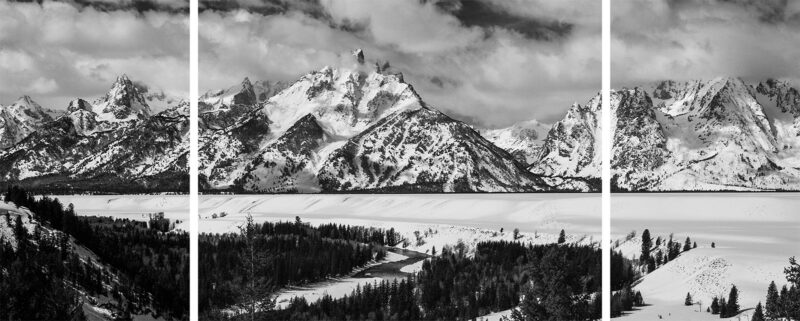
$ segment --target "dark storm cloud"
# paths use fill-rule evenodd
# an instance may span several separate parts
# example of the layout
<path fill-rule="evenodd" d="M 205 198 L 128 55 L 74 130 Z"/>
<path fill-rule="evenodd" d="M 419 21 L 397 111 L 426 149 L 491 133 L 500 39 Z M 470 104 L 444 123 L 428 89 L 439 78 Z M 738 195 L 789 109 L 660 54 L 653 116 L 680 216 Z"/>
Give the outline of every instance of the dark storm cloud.
<path fill-rule="evenodd" d="M 73 5 L 81 9 L 89 7 L 99 11 L 135 11 L 139 13 L 143 13 L 147 11 L 155 11 L 177 13 L 188 13 L 189 7 L 189 0 L 10 0 L 10 2 L 27 3 L 36 3 L 41 4 L 48 1 L 57 1 Z"/>
<path fill-rule="evenodd" d="M 493 28 L 502 28 L 515 31 L 530 39 L 543 40 L 555 40 L 568 36 L 574 26 L 573 24 L 561 21 L 541 19 L 523 16 L 512 12 L 506 11 L 505 9 L 490 2 L 471 0 L 462 1 L 456 0 L 435 1 L 435 3 L 440 9 L 453 15 L 464 25 L 468 27 L 475 26 L 485 28 L 490 31 Z"/>
<path fill-rule="evenodd" d="M 238 83 L 246 76 L 255 79 L 293 81 L 302 75 L 325 66 L 349 66 L 353 63 L 350 50 L 363 48 L 369 61 L 389 61 L 394 70 L 400 71 L 428 103 L 460 119 L 471 122 L 479 120 L 481 125 L 502 126 L 529 119 L 551 122 L 561 118 L 572 103 L 584 103 L 600 90 L 600 0 L 487 0 L 481 1 L 345 0 L 292 1 L 257 0 L 241 0 L 234 2 L 204 1 L 200 4 L 205 8 L 200 17 L 200 91 L 225 88 Z"/>
<path fill-rule="evenodd" d="M 736 76 L 751 80 L 775 77 L 780 78 L 797 79 L 800 74 L 800 28 L 800 1 L 772 0 L 629 0 L 614 2 L 612 8 L 612 81 L 615 87 L 628 86 L 665 79 L 683 80 L 694 79 L 707 79 L 719 76 Z"/>
<path fill-rule="evenodd" d="M 325 19 L 327 16 L 323 7 L 318 0 L 200 0 L 199 5 L 200 12 L 209 11 L 224 11 L 245 10 L 249 12 L 265 15 L 285 14 L 290 11 L 299 11 L 318 19 Z"/>
<path fill-rule="evenodd" d="M 762 22 L 772 24 L 776 24 L 785 22 L 796 21 L 800 16 L 795 12 L 791 12 L 790 2 L 795 0 L 715 0 L 709 1 L 687 0 L 666 0 L 670 7 L 676 10 L 691 10 L 697 6 L 702 5 L 707 5 L 711 6 L 718 5 L 730 5 L 739 7 L 752 12 Z"/>

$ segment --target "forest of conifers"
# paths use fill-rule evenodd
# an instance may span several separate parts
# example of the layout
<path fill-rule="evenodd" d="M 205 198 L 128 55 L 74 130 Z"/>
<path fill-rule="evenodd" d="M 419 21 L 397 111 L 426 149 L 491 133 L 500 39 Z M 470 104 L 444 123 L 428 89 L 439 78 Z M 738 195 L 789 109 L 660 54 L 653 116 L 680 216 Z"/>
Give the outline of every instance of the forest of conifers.
<path fill-rule="evenodd" d="M 318 302 L 308 302 L 301 298 L 295 298 L 283 309 L 275 309 L 274 294 L 287 285 L 305 285 L 331 277 L 347 275 L 355 268 L 380 259 L 394 245 L 402 244 L 403 239 L 395 231 L 355 226 L 325 225 L 314 227 L 297 219 L 293 222 L 255 224 L 251 221 L 238 233 L 201 235 L 200 249 L 202 265 L 200 276 L 201 320 L 305 320 L 347 319 L 354 320 L 471 319 L 494 312 L 520 307 L 513 317 L 520 320 L 540 318 L 555 320 L 595 320 L 601 316 L 601 252 L 593 246 L 566 244 L 534 245 L 506 241 L 479 242 L 471 255 L 463 243 L 442 249 L 438 256 L 431 257 L 423 263 L 421 271 L 399 278 L 361 286 L 345 297 L 337 298 L 325 296 Z M 247 268 L 254 260 L 260 268 L 255 271 Z M 253 249 L 262 256 L 252 258 Z"/>
<path fill-rule="evenodd" d="M 110 309 L 118 312 L 118 319 L 127 319 L 132 314 L 150 314 L 168 319 L 188 320 L 189 300 L 189 237 L 187 232 L 162 232 L 165 219 L 161 218 L 148 223 L 107 217 L 84 217 L 76 215 L 71 205 L 64 207 L 58 200 L 46 197 L 36 198 L 21 188 L 9 187 L 3 200 L 29 209 L 40 224 L 34 225 L 36 230 L 31 233 L 25 229 L 21 216 L 6 214 L 7 226 L 14 226 L 16 249 L 11 245 L 10 240 L 0 240 L 0 264 L 7 273 L 7 278 L 0 274 L 0 319 L 81 319 L 83 313 L 79 307 L 86 299 L 79 294 L 80 289 L 92 297 L 113 297 L 119 305 Z M 73 243 L 91 251 L 97 258 L 78 252 Z"/>

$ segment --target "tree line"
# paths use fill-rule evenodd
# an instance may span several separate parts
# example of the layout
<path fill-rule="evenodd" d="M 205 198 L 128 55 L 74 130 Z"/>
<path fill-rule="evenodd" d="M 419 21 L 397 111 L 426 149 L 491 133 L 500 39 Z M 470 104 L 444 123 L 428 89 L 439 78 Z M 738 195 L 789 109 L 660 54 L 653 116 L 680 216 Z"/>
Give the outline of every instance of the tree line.
<path fill-rule="evenodd" d="M 323 280 L 331 277 L 349 275 L 355 268 L 363 266 L 372 261 L 382 260 L 387 254 L 386 245 L 399 243 L 402 237 L 392 229 L 387 230 L 369 227 L 329 224 L 314 227 L 298 218 L 293 222 L 276 222 L 254 223 L 250 217 L 239 233 L 211 234 L 200 234 L 199 249 L 201 265 L 199 273 L 199 298 L 201 315 L 209 319 L 223 309 L 255 301 L 254 296 L 258 296 L 260 301 L 266 301 L 279 288 L 291 285 L 302 285 Z"/>

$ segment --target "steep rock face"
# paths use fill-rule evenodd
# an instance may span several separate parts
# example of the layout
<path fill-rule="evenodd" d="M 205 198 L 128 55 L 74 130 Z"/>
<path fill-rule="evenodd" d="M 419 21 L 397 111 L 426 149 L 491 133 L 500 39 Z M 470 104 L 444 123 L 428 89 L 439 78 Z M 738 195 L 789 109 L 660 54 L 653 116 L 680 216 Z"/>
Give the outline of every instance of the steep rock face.
<path fill-rule="evenodd" d="M 728 190 L 751 189 L 800 189 L 800 179 L 795 149 L 797 145 L 796 117 L 793 112 L 791 90 L 781 89 L 775 82 L 752 86 L 737 78 L 717 78 L 709 81 L 694 81 L 682 83 L 669 82 L 657 84 L 654 88 L 642 88 L 633 90 L 641 94 L 627 95 L 623 92 L 617 105 L 611 108 L 617 112 L 617 128 L 615 134 L 615 161 L 612 165 L 614 173 L 613 185 L 621 190 Z M 634 105 L 641 105 L 643 109 L 631 114 L 624 112 Z M 643 146 L 633 147 L 631 141 L 644 141 Z M 627 133 L 626 128 L 639 128 Z M 648 106 L 647 99 L 652 100 L 652 106 Z M 659 127 L 652 122 L 653 117 L 658 123 Z M 638 168 L 630 165 L 641 164 Z"/>
<path fill-rule="evenodd" d="M 243 174 L 236 183 L 242 190 L 273 193 L 294 192 L 320 192 L 314 164 L 318 162 L 316 158 L 316 150 L 326 141 L 326 134 L 316 121 L 316 117 L 310 114 L 299 120 L 279 138 L 262 151 L 245 169 Z"/>
<path fill-rule="evenodd" d="M 319 177 L 323 189 L 332 191 L 371 190 L 466 192 L 508 192 L 546 190 L 542 181 L 529 173 L 506 152 L 488 141 L 468 126 L 432 109 L 420 108 L 418 109 L 397 111 L 351 139 L 341 148 L 334 152 L 320 170 Z"/>
<path fill-rule="evenodd" d="M 670 154 L 666 149 L 666 139 L 661 129 L 661 125 L 656 118 L 652 100 L 642 89 L 634 89 L 613 93 L 611 98 L 613 119 L 615 125 L 614 129 L 612 153 L 612 166 L 615 170 L 615 176 L 614 180 L 627 182 L 621 187 L 629 189 L 650 188 L 659 182 L 651 181 L 652 177 L 641 173 L 654 170 L 664 164 L 665 159 Z"/>
<path fill-rule="evenodd" d="M 235 180 L 244 173 L 244 169 L 254 156 L 272 137 L 269 126 L 269 118 L 259 109 L 252 109 L 226 121 L 229 125 L 219 128 L 211 128 L 201 131 L 199 142 L 200 180 L 205 188 L 225 188 L 233 186 Z M 248 106 L 242 106 L 242 108 L 256 108 Z"/>
<path fill-rule="evenodd" d="M 38 104 L 29 96 L 23 96 L 9 106 L 0 106 L 0 149 L 7 148 L 17 143 L 21 140 L 40 128 L 45 123 L 52 120 L 51 116 Z"/>
<path fill-rule="evenodd" d="M 536 174 L 549 177 L 559 177 L 578 178 L 592 180 L 598 180 L 600 176 L 600 155 L 601 145 L 599 120 L 601 105 L 601 98 L 599 94 L 590 100 L 586 105 L 574 104 L 568 111 L 564 118 L 553 125 L 543 143 L 538 159 L 529 167 L 530 171 Z"/>
<path fill-rule="evenodd" d="M 486 129 L 480 131 L 481 135 L 496 145 L 512 154 L 517 161 L 524 165 L 529 166 L 537 160 L 548 133 L 552 125 L 547 124 L 543 124 L 535 120 L 530 120 L 517 123 L 509 127 L 500 129 Z"/>

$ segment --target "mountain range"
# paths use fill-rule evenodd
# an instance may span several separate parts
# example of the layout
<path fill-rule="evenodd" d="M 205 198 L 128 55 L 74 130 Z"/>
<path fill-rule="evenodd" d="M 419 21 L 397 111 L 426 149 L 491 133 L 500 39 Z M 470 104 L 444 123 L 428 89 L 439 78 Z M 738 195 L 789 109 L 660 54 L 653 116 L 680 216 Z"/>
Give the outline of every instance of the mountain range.
<path fill-rule="evenodd" d="M 371 64 L 355 58 L 352 67 L 326 67 L 303 76 L 293 83 L 245 80 L 227 89 L 211 91 L 200 97 L 200 182 L 204 192 L 275 193 L 408 192 L 521 192 L 600 191 L 600 94 L 581 104 L 572 104 L 562 119 L 550 125 L 529 119 L 505 128 L 484 128 L 455 119 L 427 103 L 400 74 L 386 64 Z M 788 81 L 770 79 L 752 83 L 731 76 L 683 82 L 668 81 L 611 91 L 613 144 L 612 183 L 613 191 L 771 191 L 800 190 L 800 92 Z M 114 82 L 108 93 L 90 102 L 76 98 L 60 113 L 42 107 L 27 95 L 0 110 L 0 181 L 46 189 L 109 191 L 187 191 L 188 101 L 151 92 L 122 75 Z M 160 112 L 153 112 L 153 105 L 159 105 Z"/>
<path fill-rule="evenodd" d="M 200 173 L 203 190 L 266 193 L 367 192 L 531 192 L 554 191 L 597 191 L 599 187 L 599 158 L 595 156 L 599 106 L 599 95 L 584 105 L 574 104 L 565 118 L 551 127 L 532 120 L 502 129 L 481 129 L 452 118 L 424 101 L 412 86 L 386 64 L 365 64 L 362 53 L 352 67 L 333 68 L 327 67 L 303 76 L 293 83 L 251 81 L 246 78 L 239 84 L 228 89 L 209 92 L 201 97 Z"/>
<path fill-rule="evenodd" d="M 61 113 L 46 109 L 25 95 L 12 105 L 0 107 L 0 181 L 36 189 L 58 191 L 99 191 L 104 192 L 163 191 L 188 192 L 188 101 L 158 92 L 151 92 L 122 75 L 116 79 L 106 94 L 90 102 L 80 98 L 71 101 Z M 161 112 L 153 112 L 151 105 L 157 105 Z"/>
<path fill-rule="evenodd" d="M 734 77 L 721 77 L 710 80 L 680 82 L 665 81 L 645 86 L 611 92 L 612 122 L 614 126 L 612 169 L 612 188 L 618 191 L 731 191 L 800 190 L 800 92 L 787 81 L 773 79 L 749 83 Z"/>

